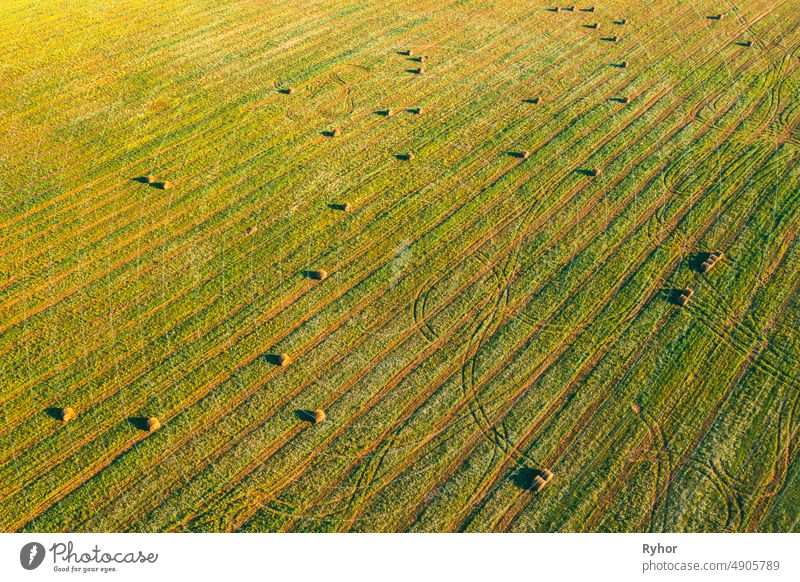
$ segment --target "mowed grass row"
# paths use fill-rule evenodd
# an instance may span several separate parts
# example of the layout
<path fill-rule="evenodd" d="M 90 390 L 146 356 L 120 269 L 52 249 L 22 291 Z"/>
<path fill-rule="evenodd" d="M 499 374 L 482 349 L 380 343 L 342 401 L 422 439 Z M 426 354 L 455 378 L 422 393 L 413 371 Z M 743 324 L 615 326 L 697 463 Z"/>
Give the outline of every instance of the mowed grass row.
<path fill-rule="evenodd" d="M 24 337 L 37 347 L 15 350 L 13 361 L 34 360 L 32 367 L 19 369 L 9 441 L 18 443 L 3 470 L 33 487 L 3 501 L 11 507 L 29 504 L 28 529 L 151 529 L 320 528 L 407 529 L 443 489 L 485 495 L 485 486 L 441 474 L 440 435 L 468 424 L 449 444 L 456 459 L 478 444 L 504 468 L 486 482 L 508 484 L 507 457 L 532 468 L 544 458 L 519 454 L 504 416 L 520 411 L 518 383 L 529 363 L 514 345 L 532 344 L 561 374 L 575 370 L 579 360 L 561 361 L 554 356 L 574 342 L 573 322 L 590 319 L 603 296 L 579 288 L 595 278 L 592 261 L 611 260 L 604 290 L 625 281 L 627 263 L 613 261 L 661 240 L 651 229 L 661 203 L 653 186 L 651 209 L 639 204 L 638 186 L 655 178 L 642 171 L 621 182 L 613 177 L 647 160 L 660 135 L 647 136 L 648 123 L 660 124 L 661 104 L 691 112 L 704 97 L 671 95 L 667 102 L 658 74 L 692 77 L 662 48 L 665 68 L 635 75 L 608 67 L 611 62 L 574 22 L 548 34 L 578 41 L 565 52 L 550 46 L 553 84 L 565 90 L 529 112 L 518 103 L 537 88 L 524 62 L 542 48 L 523 38 L 510 62 L 487 49 L 508 42 L 502 34 L 458 60 L 442 49 L 428 66 L 434 81 L 405 74 L 408 61 L 390 50 L 361 99 L 377 105 L 352 113 L 341 142 L 323 139 L 319 132 L 339 123 L 324 114 L 290 111 L 292 98 L 341 104 L 338 87 L 323 80 L 328 70 L 354 57 L 343 52 L 318 68 L 319 84 L 278 72 L 277 85 L 309 83 L 297 96 L 272 96 L 267 117 L 232 118 L 202 137 L 210 142 L 234 131 L 249 131 L 255 144 L 223 150 L 203 144 L 214 178 L 198 170 L 204 158 L 187 158 L 175 147 L 180 173 L 177 206 L 163 200 L 148 215 L 129 221 L 135 205 L 95 204 L 89 228 L 76 234 L 61 231 L 78 246 L 62 245 L 58 238 L 37 238 L 41 289 L 53 294 L 37 307 L 38 295 L 17 297 L 20 283 L 10 287 L 9 297 L 41 314 L 7 329 L 12 347 Z M 39 445 L 42 403 L 60 401 L 67 392 L 83 399 L 81 422 L 57 430 L 53 423 Z M 435 272 L 456 266 L 453 287 L 425 306 L 422 322 L 413 320 L 413 300 Z M 418 479 L 397 451 L 421 451 L 446 481 L 441 485 Z M 430 46 L 451 45 L 459 33 L 431 19 L 413 33 L 416 44 L 445 33 Z M 701 203 L 716 193 L 701 189 L 717 168 L 707 168 L 695 189 L 701 197 L 692 217 L 726 217 L 725 206 Z M 145 439 L 124 419 L 154 413 L 166 419 L 164 430 Z M 311 430 L 293 415 L 298 408 L 329 406 L 329 424 Z M 518 314 L 561 331 L 544 341 L 520 326 L 501 325 Z M 406 108 L 422 102 L 432 122 L 400 113 L 386 120 L 373 112 L 399 102 Z M 461 520 L 435 511 L 435 502 L 417 526 L 457 530 Z M 657 270 L 625 296 L 632 306 L 658 293 Z M 753 56 L 729 46 L 715 57 L 739 64 L 737 74 L 752 75 Z M 610 344 L 617 329 L 583 324 L 586 346 Z M 417 437 L 406 441 L 395 432 L 428 409 L 440 424 L 421 424 Z M 595 182 L 575 173 L 566 155 L 580 167 L 619 157 Z M 351 460 L 376 458 L 385 470 L 397 458 L 400 479 L 372 468 L 362 476 Z M 285 350 L 299 358 L 287 371 L 269 367 L 261 355 Z M 757 120 L 732 137 L 762 130 L 777 110 L 772 104 L 747 116 Z M 319 286 L 303 279 L 299 272 L 313 265 L 333 269 L 334 276 Z M 345 219 L 325 208 L 345 191 L 358 211 Z M 382 496 L 374 507 L 359 497 L 386 484 L 412 495 Z M 38 478 L 36 457 L 54 453 L 66 461 Z M 271 521 L 257 510 L 272 499 L 272 507 L 301 520 Z M 302 40 L 285 60 L 310 71 Z M 352 17 L 364 27 L 384 18 L 381 7 Z M 605 100 L 622 93 L 637 95 L 629 107 L 609 106 Z M 66 312 L 75 310 L 62 334 L 44 331 Z M 390 156 L 410 148 L 419 154 L 414 164 L 403 165 Z M 47 386 L 48 397 L 26 407 L 29 390 Z M 642 213 L 615 224 L 615 216 L 633 202 Z M 616 462 L 623 447 L 600 450 L 599 461 Z M 295 162 L 276 179 L 270 165 L 281 158 Z M 507 157 L 507 151 L 530 148 L 534 154 L 523 162 Z M 85 328 L 86 347 L 70 339 L 65 330 Z M 763 87 L 757 87 L 732 110 L 740 114 Z M 675 248 L 692 241 L 692 229 L 672 239 Z M 161 238 L 151 242 L 141 235 L 142 220 Z M 358 486 L 337 484 L 342 465 Z M 450 371 L 475 367 L 477 383 Z M 739 188 L 744 166 L 732 172 L 731 193 Z M 50 275 L 71 271 L 62 287 L 50 283 Z M 271 171 L 266 186 L 250 175 L 262 168 Z M 528 7 L 515 15 L 522 22 L 540 17 Z M 674 6 L 690 26 L 708 23 L 691 19 L 684 6 Z M 84 297 L 87 267 L 99 275 Z M 623 319 L 627 311 L 615 303 L 608 320 Z M 618 198 L 616 209 L 601 189 L 606 182 Z M 262 123 L 268 123 L 279 138 L 258 135 Z M 580 72 L 583 78 L 577 92 L 565 83 Z M 121 325 L 103 326 L 110 308 Z M 71 449 L 62 449 L 63 435 L 77 436 Z M 605 226 L 619 225 L 582 250 Z M 603 200 L 605 216 L 585 211 Z M 720 164 L 735 155 L 733 150 L 714 154 Z M 624 242 L 635 221 L 642 235 Z M 393 49 L 414 44 L 399 34 Z M 247 238 L 241 235 L 254 222 L 260 230 Z M 346 514 L 329 508 L 347 499 Z M 545 258 L 547 269 L 525 268 Z M 495 365 L 484 372 L 479 365 L 488 358 Z M 83 224 L 66 214 L 64 225 Z M 86 209 L 77 197 L 72 212 Z M 64 258 L 49 267 L 54 251 Z M 417 330 L 429 324 L 431 338 Z M 770 91 L 778 80 L 763 80 Z M 687 422 L 689 432 L 702 417 Z"/>

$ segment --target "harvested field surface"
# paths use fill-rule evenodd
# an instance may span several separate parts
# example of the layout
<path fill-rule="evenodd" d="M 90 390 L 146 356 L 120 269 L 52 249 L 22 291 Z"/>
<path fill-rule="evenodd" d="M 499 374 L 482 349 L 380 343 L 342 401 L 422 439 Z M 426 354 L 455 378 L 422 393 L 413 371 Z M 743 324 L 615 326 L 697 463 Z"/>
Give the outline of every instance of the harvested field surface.
<path fill-rule="evenodd" d="M 0 6 L 0 185 L 0 531 L 480 531 L 800 531 L 800 5 L 797 0 L 606 1 L 559 11 L 551 3 L 503 0 L 259 1 L 243 0 L 5 1 Z"/>

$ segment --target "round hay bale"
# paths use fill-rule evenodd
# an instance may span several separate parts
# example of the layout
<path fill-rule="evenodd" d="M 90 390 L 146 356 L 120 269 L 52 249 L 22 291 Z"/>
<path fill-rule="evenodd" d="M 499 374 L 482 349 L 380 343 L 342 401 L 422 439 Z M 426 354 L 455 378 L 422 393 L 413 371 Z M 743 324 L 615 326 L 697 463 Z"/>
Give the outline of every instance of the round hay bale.
<path fill-rule="evenodd" d="M 287 366 L 291 363 L 291 359 L 289 355 L 287 354 L 280 354 L 277 359 L 278 360 L 278 364 L 283 367 Z"/>
<path fill-rule="evenodd" d="M 297 91 L 296 90 L 294 87 L 290 87 L 286 89 L 286 94 L 292 95 L 293 94 Z"/>
<path fill-rule="evenodd" d="M 328 277 L 328 272 L 323 269 L 319 269 L 321 270 L 316 270 L 311 272 L 311 278 L 322 281 Z"/>
<path fill-rule="evenodd" d="M 341 135 L 341 131 L 339 128 L 335 128 L 330 132 L 332 138 L 333 137 L 337 137 Z"/>
<path fill-rule="evenodd" d="M 641 412 L 641 408 L 640 405 L 634 402 L 632 402 L 630 406 L 631 410 L 635 413 L 638 414 Z"/>
<path fill-rule="evenodd" d="M 161 428 L 161 424 L 159 420 L 155 417 L 151 417 L 147 419 L 147 427 L 149 432 L 153 432 Z"/>
<path fill-rule="evenodd" d="M 145 177 L 145 179 L 146 183 L 150 185 L 154 184 L 156 180 L 154 176 L 149 174 Z"/>
<path fill-rule="evenodd" d="M 61 408 L 60 414 L 61 420 L 65 423 L 76 418 L 76 414 L 73 408 L 69 407 Z"/>
<path fill-rule="evenodd" d="M 258 231 L 258 227 L 254 225 L 251 226 L 249 226 L 246 231 L 246 234 L 251 235 Z"/>
<path fill-rule="evenodd" d="M 423 109 L 420 107 L 413 109 L 413 113 L 416 115 L 419 115 L 423 113 Z"/>
<path fill-rule="evenodd" d="M 161 189 L 164 190 L 168 190 L 172 188 L 172 183 L 168 181 L 164 181 L 161 185 Z"/>
<path fill-rule="evenodd" d="M 350 212 L 353 210 L 353 206 L 348 202 L 344 202 L 342 206 L 342 210 L 345 212 Z"/>
<path fill-rule="evenodd" d="M 385 115 L 388 117 L 390 117 L 394 115 L 394 113 L 393 109 L 389 108 L 385 110 Z"/>
<path fill-rule="evenodd" d="M 326 413 L 321 409 L 316 409 L 314 412 L 314 424 L 318 424 L 326 420 Z"/>

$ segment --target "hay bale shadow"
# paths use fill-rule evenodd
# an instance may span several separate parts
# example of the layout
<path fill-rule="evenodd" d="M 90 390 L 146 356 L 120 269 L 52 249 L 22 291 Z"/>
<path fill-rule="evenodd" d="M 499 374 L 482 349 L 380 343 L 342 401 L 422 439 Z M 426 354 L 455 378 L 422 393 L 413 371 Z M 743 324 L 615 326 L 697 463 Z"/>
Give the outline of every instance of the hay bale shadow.
<path fill-rule="evenodd" d="M 147 176 L 139 176 L 131 179 L 131 181 L 137 182 L 138 183 L 145 184 L 149 185 L 150 184 L 148 180 Z"/>
<path fill-rule="evenodd" d="M 148 418 L 144 417 L 128 417 L 127 422 L 136 429 L 142 431 L 149 432 L 150 430 L 148 423 Z"/>
<path fill-rule="evenodd" d="M 619 38 L 615 36 L 611 36 L 607 37 L 602 37 L 600 40 L 607 42 L 615 43 L 618 42 Z"/>
<path fill-rule="evenodd" d="M 380 110 L 374 111 L 374 114 L 379 116 L 388 117 L 392 115 L 392 110 L 390 109 L 384 109 Z"/>
<path fill-rule="evenodd" d="M 621 97 L 611 97 L 610 96 L 609 101 L 619 103 L 626 104 L 629 102 L 629 98 Z"/>
<path fill-rule="evenodd" d="M 598 174 L 597 170 L 593 169 L 579 168 L 575 170 L 575 173 L 583 176 L 594 177 L 598 175 Z"/>
<path fill-rule="evenodd" d="M 322 135 L 326 137 L 335 137 L 337 134 L 332 130 L 325 130 L 321 132 L 321 136 Z"/>
<path fill-rule="evenodd" d="M 44 410 L 44 412 L 46 415 L 58 421 L 62 421 L 62 409 L 55 407 L 49 407 Z"/>
<path fill-rule="evenodd" d="M 665 289 L 666 299 L 667 302 L 673 305 L 680 306 L 684 305 L 680 298 L 681 296 L 686 290 L 685 288 L 668 288 L 670 289 Z"/>
<path fill-rule="evenodd" d="M 530 490 L 533 486 L 534 477 L 540 476 L 539 471 L 526 467 L 520 467 L 511 476 L 511 481 L 518 487 L 523 490 Z"/>
<path fill-rule="evenodd" d="M 530 155 L 526 153 L 528 152 L 520 151 L 510 151 L 506 153 L 508 156 L 519 159 L 525 159 Z"/>
<path fill-rule="evenodd" d="M 560 12 L 560 9 L 557 7 L 549 7 L 551 8 L 546 8 L 543 10 L 550 12 L 556 13 Z"/>
<path fill-rule="evenodd" d="M 264 354 L 263 357 L 264 361 L 270 365 L 281 366 L 282 363 L 280 354 L 275 354 L 269 353 L 271 354 Z"/>
<path fill-rule="evenodd" d="M 289 88 L 280 88 L 282 89 L 278 89 L 278 93 L 288 95 L 293 93 L 293 90 Z"/>
<path fill-rule="evenodd" d="M 345 211 L 347 210 L 347 207 L 345 203 L 330 203 L 326 206 L 332 210 Z"/>
<path fill-rule="evenodd" d="M 399 154 L 394 154 L 394 156 L 397 160 L 404 161 L 409 161 L 414 158 L 411 154 L 407 153 L 397 153 Z"/>
<path fill-rule="evenodd" d="M 610 66 L 616 68 L 621 68 L 619 69 L 627 68 L 627 64 L 625 63 L 611 63 Z"/>
<path fill-rule="evenodd" d="M 397 54 L 401 56 L 411 56 L 412 52 L 411 50 L 400 50 L 402 51 L 397 51 Z"/>
<path fill-rule="evenodd" d="M 422 73 L 422 69 L 418 68 L 414 69 L 406 69 L 405 71 L 406 73 L 418 75 Z"/>
<path fill-rule="evenodd" d="M 298 420 L 312 424 L 316 423 L 315 413 L 313 410 L 305 409 L 297 409 L 294 413 Z"/>

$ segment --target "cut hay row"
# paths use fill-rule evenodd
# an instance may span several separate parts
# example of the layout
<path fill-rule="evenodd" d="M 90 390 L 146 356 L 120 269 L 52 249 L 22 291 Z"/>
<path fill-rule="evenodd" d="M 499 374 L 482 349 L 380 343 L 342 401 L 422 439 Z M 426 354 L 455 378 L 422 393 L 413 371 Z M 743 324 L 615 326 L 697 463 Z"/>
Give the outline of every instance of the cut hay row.
<path fill-rule="evenodd" d="M 406 356 L 398 347 L 429 341 L 423 337 L 415 338 L 413 343 L 381 346 L 387 350 L 379 356 L 371 349 L 376 365 L 389 366 L 400 375 L 396 388 L 356 415 L 354 405 L 364 395 L 374 396 L 376 377 L 372 373 L 359 382 L 360 347 L 369 339 L 360 328 L 349 329 L 343 325 L 353 314 L 347 310 L 354 306 L 357 314 L 393 313 L 392 329 L 404 329 L 400 341 L 412 336 L 414 328 L 402 328 L 402 296 L 425 278 L 423 273 L 413 277 L 403 271 L 398 280 L 402 286 L 390 292 L 390 266 L 376 270 L 391 252 L 392 241 L 411 233 L 402 223 L 403 213 L 415 217 L 420 234 L 429 241 L 423 249 L 413 244 L 414 253 L 424 253 L 411 264 L 446 266 L 453 252 L 434 245 L 435 238 L 444 233 L 446 239 L 458 233 L 456 217 L 476 216 L 482 206 L 497 209 L 493 216 L 513 221 L 518 203 L 535 196 L 524 166 L 517 170 L 499 160 L 494 163 L 479 160 L 476 153 L 468 164 L 459 164 L 459 172 L 475 170 L 475 176 L 468 183 L 478 188 L 468 202 L 456 204 L 457 216 L 445 221 L 447 206 L 455 200 L 460 175 L 452 181 L 454 193 L 445 200 L 437 201 L 429 210 L 424 208 L 433 190 L 424 190 L 394 210 L 391 205 L 396 201 L 387 195 L 389 188 L 398 178 L 377 155 L 352 160 L 345 165 L 352 176 L 358 172 L 356 160 L 379 165 L 379 178 L 374 185 L 366 185 L 345 196 L 360 210 L 346 220 L 336 213 L 322 212 L 324 224 L 308 220 L 309 234 L 300 240 L 293 238 L 291 247 L 278 251 L 300 270 L 323 265 L 337 274 L 320 286 L 307 281 L 305 287 L 299 277 L 286 284 L 275 285 L 264 277 L 255 279 L 257 286 L 248 291 L 248 258 L 257 258 L 278 241 L 281 232 L 290 232 L 290 224 L 304 221 L 290 220 L 290 212 L 279 211 L 287 218 L 276 222 L 259 223 L 259 229 L 248 238 L 234 243 L 234 268 L 225 274 L 238 283 L 235 292 L 223 303 L 214 298 L 213 287 L 218 267 L 175 275 L 176 289 L 180 289 L 178 300 L 166 302 L 154 294 L 149 294 L 144 311 L 131 307 L 122 312 L 129 338 L 135 338 L 137 324 L 127 318 L 133 315 L 148 317 L 155 322 L 174 313 L 179 319 L 177 342 L 172 338 L 166 352 L 171 357 L 151 372 L 148 368 L 145 347 L 135 346 L 131 355 L 115 353 L 102 344 L 102 336 L 91 343 L 101 349 L 95 356 L 103 368 L 109 364 L 104 354 L 128 358 L 134 366 L 122 368 L 135 379 L 141 371 L 147 373 L 133 384 L 118 391 L 110 384 L 79 387 L 72 393 L 83 398 L 95 394 L 110 398 L 98 409 L 85 412 L 80 400 L 70 397 L 67 401 L 81 412 L 76 421 L 59 429 L 98 440 L 86 441 L 76 459 L 82 469 L 76 480 L 67 479 L 66 465 L 58 466 L 33 482 L 34 490 L 49 494 L 47 480 L 66 485 L 57 494 L 42 497 L 48 501 L 37 510 L 49 506 L 41 516 L 26 527 L 35 529 L 50 524 L 67 524 L 70 508 L 99 506 L 101 510 L 97 517 L 80 510 L 87 524 L 102 528 L 104 523 L 115 523 L 124 528 L 133 526 L 123 507 L 110 501 L 121 496 L 134 498 L 136 506 L 154 513 L 140 513 L 135 527 L 149 527 L 149 521 L 187 528 L 203 528 L 213 523 L 226 524 L 235 527 L 257 511 L 257 506 L 250 507 L 240 516 L 229 522 L 210 519 L 214 511 L 194 519 L 198 513 L 182 511 L 185 520 L 175 521 L 170 514 L 171 509 L 199 508 L 198 500 L 213 496 L 212 507 L 223 510 L 223 517 L 232 509 L 225 497 L 227 487 L 221 479 L 226 475 L 233 479 L 244 479 L 243 483 L 233 482 L 231 491 L 246 492 L 252 484 L 263 482 L 265 466 L 277 471 L 291 463 L 293 447 L 311 445 L 315 455 L 289 471 L 283 471 L 283 478 L 270 482 L 268 490 L 281 502 L 287 499 L 297 508 L 303 508 L 303 491 L 314 491 L 310 499 L 328 492 L 338 495 L 335 475 L 324 455 L 327 450 L 339 450 L 349 455 L 348 435 L 368 418 L 381 419 L 380 412 L 387 410 L 395 396 L 402 396 L 411 411 L 434 404 L 425 394 L 402 392 L 418 379 L 435 362 L 425 357 L 409 368 L 402 368 Z M 571 143 L 577 144 L 576 158 L 595 155 L 604 170 L 603 178 L 585 186 L 588 192 L 580 192 L 577 176 L 563 176 L 563 184 L 547 194 L 544 206 L 549 214 L 560 208 L 582 208 L 576 204 L 601 195 L 607 181 L 616 181 L 623 165 L 640 154 L 645 143 L 636 141 L 636 150 L 613 167 L 606 164 L 606 154 L 619 150 L 616 141 L 604 147 L 601 140 L 619 135 L 627 139 L 645 129 L 648 122 L 657 117 L 673 103 L 672 99 L 654 106 L 650 100 L 658 97 L 658 90 L 641 93 L 637 87 L 636 94 L 646 96 L 641 101 L 638 97 L 619 117 L 604 121 L 601 109 L 586 107 L 589 101 L 583 101 L 574 113 L 578 126 L 558 136 L 558 124 L 570 119 L 567 114 L 550 123 L 537 120 L 520 123 L 498 115 L 503 125 L 522 135 L 537 125 L 547 130 L 535 130 L 535 143 L 542 144 L 531 156 L 531 160 L 542 161 L 549 181 L 557 167 L 547 159 L 554 160 Z M 375 141 L 377 132 L 388 134 L 399 127 L 394 122 L 402 122 L 402 131 L 412 131 L 421 137 L 412 147 L 420 155 L 414 166 L 425 173 L 428 160 L 435 160 L 445 152 L 446 143 L 437 144 L 440 134 L 447 143 L 456 133 L 455 124 L 447 123 L 454 133 L 406 125 L 414 118 L 399 116 L 390 123 L 365 116 L 361 126 L 348 125 L 343 144 Z M 164 408 L 157 412 L 165 428 L 146 440 L 139 438 L 140 445 L 134 447 L 123 439 L 128 427 L 108 425 L 108 419 L 131 413 L 121 410 L 114 412 L 114 402 L 144 402 L 154 389 L 164 394 Z M 352 393 L 346 392 L 332 410 L 336 423 L 323 423 L 317 431 L 299 423 L 292 413 L 292 406 L 299 404 L 328 409 L 334 379 L 319 375 L 320 370 L 334 370 L 338 363 L 348 368 L 337 375 L 345 386 L 352 377 Z M 566 242 L 587 240 L 588 234 L 574 230 L 584 219 L 578 213 L 560 224 L 539 231 L 539 226 L 523 227 L 519 233 L 531 233 L 534 249 L 526 250 L 520 255 L 529 258 L 540 252 L 562 248 L 560 237 Z M 480 426 L 495 415 L 498 403 L 511 403 L 514 411 L 522 400 L 508 400 L 508 391 L 502 391 L 494 378 L 488 386 L 481 378 L 472 388 L 476 391 L 464 404 L 478 415 L 475 419 L 478 423 L 468 434 L 481 435 L 486 426 Z M 70 366 L 49 371 L 44 365 L 44 358 L 38 357 L 34 362 L 35 375 L 28 377 L 27 382 L 38 377 L 51 378 L 48 385 L 54 388 L 64 378 L 63 371 L 81 382 L 81 371 L 77 365 L 82 353 L 79 346 L 71 346 L 57 366 Z M 437 293 L 429 311 L 437 333 L 445 328 L 470 295 L 456 289 L 453 301 Z M 338 146 L 331 140 L 324 142 L 318 131 L 291 143 L 311 161 Z M 158 464 L 158 474 L 167 477 L 162 481 L 140 470 L 152 466 L 155 460 L 160 459 L 199 459 L 200 463 L 193 466 L 185 487 L 170 461 Z M 265 367 L 258 356 L 273 347 L 303 361 L 303 367 L 291 366 L 283 370 Z M 404 175 L 399 197 L 435 179 L 429 172 L 418 176 Z M 40 325 L 50 314 L 61 313 L 67 305 L 77 303 L 65 296 L 64 301 L 56 303 L 28 322 L 27 335 L 31 330 L 30 323 Z M 89 301 L 92 310 L 86 320 L 99 330 L 103 329 L 101 299 L 97 295 Z M 445 102 L 424 101 L 426 107 L 431 106 L 434 125 L 454 110 L 452 105 Z M 233 224 L 238 238 L 253 220 L 244 213 L 250 202 L 243 198 L 235 208 L 243 211 Z M 119 461 L 110 466 L 92 465 L 92 455 L 98 460 L 103 439 L 110 445 L 109 450 Z M 505 190 L 519 183 L 525 184 L 528 192 L 504 205 L 498 202 Z M 123 297 L 121 282 L 134 269 L 109 272 L 108 279 L 119 289 L 114 296 Z M 450 332 L 451 339 L 436 360 L 451 356 L 460 346 L 455 334 L 462 323 Z M 468 230 L 470 239 L 462 246 L 469 246 L 472 237 L 480 233 L 490 233 L 492 225 L 487 218 Z M 39 452 L 26 454 L 30 460 L 40 453 L 44 454 L 61 439 L 53 434 L 36 447 Z M 590 82 L 581 85 L 588 94 L 589 87 L 600 83 L 604 77 L 616 85 L 613 69 L 605 68 L 608 75 L 593 75 Z M 350 272 L 337 264 L 308 256 L 322 258 L 335 252 L 347 257 Z M 225 191 L 240 193 L 243 174 L 226 177 Z M 168 372 L 176 366 L 186 369 L 186 375 L 180 377 L 181 386 L 173 390 Z M 236 457 L 254 446 L 261 452 L 246 466 L 236 462 Z M 29 434 L 32 442 L 36 442 L 36 420 L 30 415 L 31 422 L 20 425 L 25 433 L 12 428 L 15 434 Z M 548 94 L 546 113 L 570 106 L 564 100 Z M 691 306 L 692 314 L 706 313 L 708 301 L 701 292 Z M 298 175 L 279 180 L 276 191 L 287 191 L 303 179 Z M 358 237 L 358 242 L 336 248 L 345 229 Z M 273 314 L 275 321 L 259 315 L 264 306 L 272 306 L 277 299 L 279 306 Z M 306 402 L 298 403 L 288 390 L 280 392 L 289 383 L 293 384 L 304 388 L 296 394 Z M 226 473 L 214 475 L 203 453 L 207 453 Z M 13 422 L 30 413 L 19 399 Z M 736 65 L 755 56 L 753 51 L 742 51 L 742 58 L 731 57 Z M 480 181 L 496 175 L 497 183 L 485 189 L 480 189 Z M 615 195 L 613 205 L 609 207 L 609 220 L 619 213 L 616 204 L 623 201 Z M 238 397 L 221 404 L 220 396 L 231 392 L 235 385 Z M 554 280 L 574 282 L 576 273 L 565 272 Z M 508 343 L 490 339 L 487 349 L 497 350 Z M 556 140 L 549 147 L 544 139 L 551 129 L 556 131 Z M 179 188 L 174 189 L 177 198 L 184 194 L 186 186 L 182 175 Z M 315 207 L 313 194 L 298 215 Z M 153 269 L 143 280 L 157 281 L 159 269 Z M 292 447 L 281 448 L 281 437 L 288 433 Z M 43 353 L 60 354 L 52 344 L 45 344 Z M 190 261 L 192 254 L 189 248 L 175 256 Z M 677 238 L 671 238 L 667 248 L 672 249 L 683 245 Z M 263 299 L 251 300 L 256 289 L 267 292 Z M 690 184 L 694 186 L 714 170 L 710 168 Z M 535 279 L 544 282 L 556 264 Z M 88 420 L 98 421 L 103 430 L 89 428 Z M 496 144 L 489 148 L 481 148 L 484 154 L 502 149 Z M 712 204 L 704 202 L 698 209 L 714 212 Z M 587 292 L 583 297 L 595 301 L 599 292 Z M 15 462 L 0 469 L 7 471 L 23 466 Z M 497 100 L 491 111 L 508 110 Z M 231 344 L 220 340 L 232 331 L 234 335 Z M 67 292 L 72 286 L 66 280 L 58 290 Z M 374 443 L 359 439 L 367 452 Z M 560 468 L 558 478 L 553 487 L 563 487 Z M 93 284 L 90 288 L 102 292 L 106 285 Z M 367 227 L 372 217 L 381 217 L 372 228 Z M 187 232 L 185 241 L 190 242 L 198 233 Z M 549 293 L 538 300 L 549 307 Z M 183 202 L 188 210 L 194 197 L 186 197 Z M 43 274 L 58 273 L 62 266 L 55 269 L 43 270 Z M 194 278 L 205 282 L 194 291 Z M 210 329 L 211 337 L 193 336 Z M 600 152 L 591 146 L 601 137 Z M 567 66 L 557 69 L 557 75 L 567 74 Z M 191 305 L 197 298 L 202 298 L 199 309 Z M 222 220 L 212 223 L 222 233 Z M 306 92 L 302 91 L 291 98 L 306 98 Z M 607 248 L 594 245 L 590 248 L 615 250 L 612 244 Z M 384 440 L 376 437 L 374 445 L 383 446 Z M 479 408 L 490 402 L 494 403 L 483 412 Z M 81 322 L 83 316 L 75 314 L 74 323 Z M 98 483 L 111 485 L 101 492 Z M 123 234 L 110 240 L 121 241 L 127 235 Z M 107 366 L 107 378 L 111 378 L 112 366 Z M 683 208 L 675 202 L 670 201 L 671 208 Z M 637 239 L 637 245 L 648 244 L 647 240 Z M 304 527 L 313 527 L 313 522 L 301 522 Z M 437 66 L 449 60 L 436 58 Z M 761 123 L 763 111 L 759 111 L 759 118 L 753 122 Z M 705 200 L 705 193 L 700 201 L 692 199 L 691 205 Z M 427 493 L 419 485 L 414 492 Z M 574 304 L 584 309 L 581 298 Z M 703 148 L 714 147 L 709 139 Z M 20 335 L 19 327 L 8 331 Z M 240 424 L 235 418 L 246 413 Z M 510 304 L 517 305 L 518 297 L 514 297 Z M 565 361 L 558 369 L 572 365 Z M 433 391 L 440 384 L 435 382 L 430 387 Z M 551 490 L 545 489 L 541 494 L 546 497 Z M 505 232 L 512 233 L 510 221 Z M 198 385 L 203 387 L 194 399 Z M 606 484 L 598 485 L 598 490 L 603 491 Z M 742 127 L 749 129 L 753 124 L 749 122 Z M 362 500 L 357 500 L 355 507 L 361 507 Z M 407 516 L 401 516 L 401 522 L 406 523 Z M 253 199 L 260 194 L 253 189 Z M 650 228 L 648 220 L 642 231 Z M 727 150 L 723 153 L 727 156 L 734 150 Z M 398 465 L 390 458 L 392 468 Z M 435 516 L 426 513 L 428 521 Z M 476 123 L 481 117 L 475 112 Z M 598 222 L 590 221 L 593 229 Z M 711 129 L 699 123 L 707 132 Z M 690 216 L 705 216 L 694 212 Z M 382 293 L 388 294 L 379 302 Z M 569 317 L 558 321 L 572 321 Z M 25 470 L 14 475 L 25 475 Z M 720 212 L 717 216 L 730 216 Z M 49 236 L 41 240 L 54 240 Z"/>

